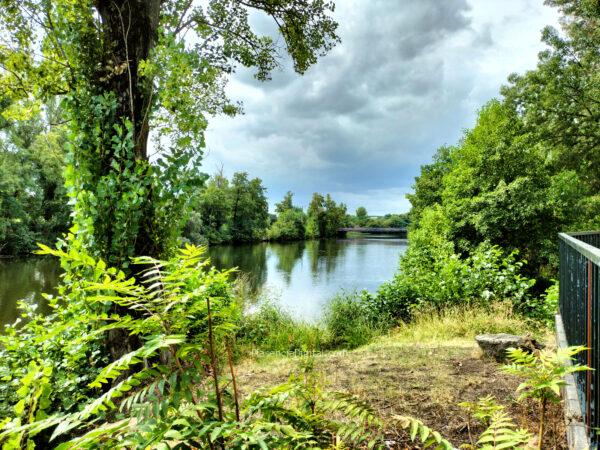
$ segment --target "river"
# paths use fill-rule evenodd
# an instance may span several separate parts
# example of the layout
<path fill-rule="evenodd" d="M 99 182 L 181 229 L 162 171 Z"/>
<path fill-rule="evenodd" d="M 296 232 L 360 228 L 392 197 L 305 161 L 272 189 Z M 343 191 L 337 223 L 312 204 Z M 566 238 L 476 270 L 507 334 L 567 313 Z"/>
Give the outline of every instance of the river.
<path fill-rule="evenodd" d="M 238 267 L 240 272 L 245 274 L 253 291 L 261 290 L 269 297 L 277 301 L 296 318 L 312 321 L 318 319 L 324 306 L 330 298 L 342 290 L 350 291 L 364 289 L 375 291 L 382 282 L 391 279 L 397 268 L 399 256 L 406 250 L 407 241 L 398 238 L 369 235 L 358 235 L 343 239 L 281 243 L 256 243 L 244 245 L 230 245 L 212 246 L 208 251 L 214 265 L 219 268 Z M 41 311 L 45 310 L 41 292 L 52 292 L 59 279 L 60 271 L 57 260 L 32 258 L 0 260 L 0 325 L 14 322 L 18 313 L 16 304 L 19 299 L 38 304 Z"/>

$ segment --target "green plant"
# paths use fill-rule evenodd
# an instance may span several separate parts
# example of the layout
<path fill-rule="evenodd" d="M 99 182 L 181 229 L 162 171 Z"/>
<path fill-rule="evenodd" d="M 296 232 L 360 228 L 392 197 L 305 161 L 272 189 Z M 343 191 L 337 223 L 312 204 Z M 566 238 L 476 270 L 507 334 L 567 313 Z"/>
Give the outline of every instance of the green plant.
<path fill-rule="evenodd" d="M 503 405 L 499 405 L 493 396 L 487 396 L 479 399 L 477 402 L 463 402 L 458 404 L 469 412 L 471 417 L 475 418 L 479 423 L 485 425 L 487 428 L 479 437 L 475 444 L 472 436 L 470 423 L 468 423 L 468 428 L 470 443 L 462 447 L 467 448 L 487 450 L 507 448 L 527 448 L 532 438 L 531 433 L 524 429 L 517 429 L 513 421 L 507 414 Z"/>
<path fill-rule="evenodd" d="M 379 322 L 377 312 L 373 310 L 367 300 L 370 297 L 368 293 L 359 294 L 355 293 L 342 293 L 330 300 L 325 309 L 323 317 L 323 323 L 325 328 L 329 333 L 330 345 L 335 348 L 355 348 L 365 344 L 381 333 L 386 324 L 383 316 Z"/>
<path fill-rule="evenodd" d="M 506 413 L 503 406 L 499 405 L 487 398 L 479 400 L 477 404 L 468 404 L 469 409 L 486 422 L 487 427 L 479 437 L 476 443 L 464 444 L 459 447 L 462 448 L 476 450 L 498 450 L 505 449 L 526 450 L 531 449 L 530 444 L 533 435 L 524 429 L 518 429 L 511 418 Z M 396 422 L 404 429 L 408 431 L 410 440 L 414 442 L 418 439 L 422 442 L 424 448 L 432 448 L 442 450 L 448 450 L 456 448 L 450 442 L 445 439 L 437 432 L 432 430 L 417 419 L 406 416 L 394 416 Z"/>
<path fill-rule="evenodd" d="M 74 346 L 92 345 L 100 335 L 117 331 L 136 337 L 139 345 L 103 367 L 89 371 L 94 376 L 86 379 L 86 388 L 69 409 L 56 400 L 62 379 L 54 377 L 53 360 L 45 347 L 27 347 L 36 351 L 22 376 L 14 378 L 2 371 L 18 388 L 15 397 L 7 397 L 13 406 L 9 419 L 1 422 L 0 441 L 5 448 L 54 446 L 58 449 L 107 448 L 308 448 L 337 446 L 376 446 L 380 440 L 380 421 L 366 403 L 348 395 L 328 393 L 323 389 L 312 360 L 305 361 L 300 372 L 291 376 L 287 383 L 251 394 L 244 402 L 240 400 L 232 358 L 232 348 L 241 310 L 234 300 L 228 271 L 222 272 L 210 267 L 203 248 L 188 246 L 170 260 L 161 261 L 148 257 L 135 258 L 132 263 L 142 269 L 137 279 L 73 249 L 68 251 L 43 248 L 44 253 L 59 256 L 63 264 L 72 270 L 66 274 L 71 284 L 61 288 L 62 301 L 72 301 L 72 321 L 56 314 L 45 320 L 45 330 L 37 323 L 28 328 L 29 333 L 36 333 L 35 341 L 53 341 L 53 336 L 68 337 Z M 16 333 L 6 354 L 7 359 L 20 363 L 26 356 L 15 351 L 22 346 Z M 122 307 L 126 314 L 103 313 L 114 305 Z M 79 322 L 86 326 L 77 328 L 78 336 L 64 333 Z M 44 359 L 43 365 L 33 358 Z"/>
<path fill-rule="evenodd" d="M 395 422 L 402 428 L 408 431 L 409 433 L 410 440 L 414 442 L 418 439 L 422 442 L 424 448 L 432 448 L 436 450 L 453 450 L 454 446 L 448 441 L 441 436 L 439 432 L 435 431 L 428 427 L 421 420 L 408 416 L 400 416 L 398 415 L 394 417 Z"/>
<path fill-rule="evenodd" d="M 491 414 L 489 421 L 490 423 L 487 429 L 482 433 L 477 442 L 479 450 L 495 450 L 508 449 L 523 450 L 532 449 L 531 442 L 533 436 L 528 430 L 516 427 L 513 420 L 509 417 L 507 413 L 502 410 L 497 410 Z"/>
<path fill-rule="evenodd" d="M 0 429 L 5 429 L 18 428 L 24 424 L 33 424 L 37 421 L 43 420 L 47 417 L 46 413 L 51 404 L 50 398 L 51 386 L 49 377 L 52 373 L 52 366 L 39 364 L 35 361 L 31 361 L 28 366 L 25 374 L 20 380 L 20 386 L 16 393 L 18 401 L 13 407 L 14 413 L 14 417 L 12 420 L 8 417 L 0 422 Z M 11 434 L 2 447 L 3 450 L 8 450 L 24 448 L 32 448 L 35 446 L 33 439 L 36 433 L 23 428 L 23 430 Z"/>
<path fill-rule="evenodd" d="M 555 320 L 555 316 L 558 311 L 559 295 L 559 283 L 557 280 L 553 280 L 552 284 L 546 289 L 545 293 L 540 296 L 531 297 L 523 307 L 526 315 L 545 324 L 546 326 L 551 327 L 553 326 Z"/>
<path fill-rule="evenodd" d="M 575 355 L 588 349 L 581 346 L 575 346 L 553 351 L 545 350 L 535 353 L 530 353 L 520 349 L 509 349 L 507 353 L 510 364 L 504 366 L 503 370 L 507 373 L 518 376 L 524 379 L 517 389 L 520 393 L 518 400 L 531 398 L 539 403 L 540 411 L 540 418 L 538 436 L 538 448 L 541 449 L 544 432 L 546 407 L 549 402 L 560 402 L 560 388 L 566 384 L 564 377 L 569 374 L 581 371 L 591 370 L 589 367 L 573 363 Z"/>
<path fill-rule="evenodd" d="M 517 251 L 506 254 L 501 248 L 484 243 L 466 255 L 455 253 L 453 244 L 444 234 L 447 219 L 439 208 L 424 211 L 419 229 L 412 233 L 408 251 L 401 257 L 399 270 L 392 281 L 382 284 L 377 293 L 377 299 L 372 303 L 383 313 L 398 319 L 409 320 L 414 311 L 420 308 L 429 308 L 442 309 L 455 305 L 489 305 L 496 302 L 505 301 L 510 302 L 516 309 L 525 311 L 530 298 L 529 291 L 536 281 L 526 277 L 522 274 L 526 261 L 519 260 Z"/>
<path fill-rule="evenodd" d="M 252 350 L 258 350 L 266 352 L 278 352 L 284 354 L 290 352 L 299 352 L 322 351 L 328 346 L 328 332 L 322 326 L 293 319 L 290 314 L 274 301 L 266 299 L 258 304 L 255 311 L 244 314 L 240 321 L 237 335 L 237 339 L 241 352 Z"/>

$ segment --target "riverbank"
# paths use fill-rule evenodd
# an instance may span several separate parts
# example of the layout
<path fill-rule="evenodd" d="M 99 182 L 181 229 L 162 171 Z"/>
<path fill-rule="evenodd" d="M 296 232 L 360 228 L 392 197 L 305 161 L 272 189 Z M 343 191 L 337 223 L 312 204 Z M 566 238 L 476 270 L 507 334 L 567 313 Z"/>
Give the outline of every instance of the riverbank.
<path fill-rule="evenodd" d="M 314 367 L 321 376 L 323 390 L 350 393 L 369 403 L 382 418 L 388 432 L 387 438 L 395 442 L 394 448 L 415 448 L 403 432 L 390 423 L 394 414 L 406 414 L 420 419 L 456 445 L 469 442 L 483 430 L 458 403 L 478 399 L 492 394 L 505 407 L 518 426 L 535 431 L 539 418 L 533 403 L 517 403 L 515 392 L 520 380 L 502 372 L 498 363 L 482 358 L 473 338 L 477 334 L 485 331 L 523 334 L 530 332 L 549 345 L 553 345 L 553 337 L 547 329 L 535 327 L 501 307 L 492 310 L 472 309 L 451 309 L 443 313 L 416 316 L 413 322 L 395 329 L 387 335 L 375 338 L 373 342 L 353 350 L 322 352 L 269 352 L 257 350 L 237 365 L 238 383 L 245 395 L 258 388 L 273 386 L 286 381 L 308 357 L 314 360 Z M 553 405 L 549 411 L 544 448 L 565 449 L 562 411 L 559 405 Z"/>

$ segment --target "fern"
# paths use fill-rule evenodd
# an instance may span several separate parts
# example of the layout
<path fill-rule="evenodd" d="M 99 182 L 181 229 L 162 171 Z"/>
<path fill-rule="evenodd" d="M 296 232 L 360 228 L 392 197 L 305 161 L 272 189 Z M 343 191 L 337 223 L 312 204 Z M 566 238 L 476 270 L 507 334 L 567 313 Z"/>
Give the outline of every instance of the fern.
<path fill-rule="evenodd" d="M 418 438 L 422 443 L 424 448 L 429 448 L 437 450 L 453 450 L 454 446 L 447 440 L 442 437 L 440 433 L 431 429 L 418 419 L 408 416 L 395 415 L 394 419 L 400 426 L 408 432 L 411 441 L 415 442 Z"/>
<path fill-rule="evenodd" d="M 240 405 L 236 392 L 228 393 L 229 382 L 222 373 L 223 359 L 230 358 L 227 348 L 234 340 L 240 309 L 233 299 L 229 279 L 231 271 L 220 272 L 210 267 L 203 248 L 187 246 L 173 260 L 161 261 L 151 258 L 136 258 L 133 263 L 144 268 L 137 281 L 81 252 L 45 249 L 46 253 L 60 256 L 64 265 L 78 267 L 83 275 L 66 288 L 60 288 L 63 303 L 78 308 L 71 321 L 57 323 L 50 333 L 59 340 L 74 322 L 90 324 L 90 329 L 72 341 L 81 347 L 109 330 L 120 329 L 140 337 L 141 346 L 101 368 L 86 385 L 96 393 L 91 399 L 78 404 L 77 412 L 38 419 L 22 426 L 18 421 L 4 421 L 0 439 L 9 439 L 52 428 L 51 442 L 62 439 L 59 449 L 102 448 L 285 448 L 376 447 L 383 443 L 381 420 L 366 402 L 347 394 L 329 394 L 322 389 L 318 375 L 310 361 L 284 384 L 254 393 Z M 107 314 L 103 311 L 115 304 L 138 312 L 134 315 Z M 31 409 L 39 411 L 41 407 L 33 405 Z"/>
<path fill-rule="evenodd" d="M 481 450 L 489 450 L 512 449 L 520 450 L 534 448 L 530 446 L 533 436 L 530 432 L 524 429 L 517 429 L 512 419 L 503 411 L 495 411 L 490 418 L 490 425 L 482 434 L 477 442 Z"/>

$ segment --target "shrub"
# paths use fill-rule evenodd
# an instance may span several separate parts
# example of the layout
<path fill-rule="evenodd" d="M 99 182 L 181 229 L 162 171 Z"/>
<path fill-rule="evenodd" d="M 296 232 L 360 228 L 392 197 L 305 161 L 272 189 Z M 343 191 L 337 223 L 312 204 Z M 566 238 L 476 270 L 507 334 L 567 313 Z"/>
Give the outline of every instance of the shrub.
<path fill-rule="evenodd" d="M 306 214 L 300 208 L 291 208 L 281 212 L 276 220 L 268 231 L 268 238 L 274 240 L 300 240 L 305 238 Z"/>
<path fill-rule="evenodd" d="M 552 284 L 547 288 L 544 294 L 539 297 L 530 298 L 526 304 L 523 304 L 522 309 L 527 316 L 537 320 L 545 324 L 549 327 L 553 326 L 558 309 L 559 299 L 559 283 L 555 279 Z"/>
<path fill-rule="evenodd" d="M 330 346 L 336 348 L 354 348 L 367 343 L 382 332 L 388 325 L 387 321 L 378 322 L 376 312 L 372 307 L 370 303 L 370 295 L 366 292 L 361 294 L 353 293 L 347 293 L 339 294 L 330 301 L 326 307 L 324 312 L 323 323 L 329 334 Z"/>
<path fill-rule="evenodd" d="M 528 292 L 535 282 L 521 275 L 521 270 L 525 262 L 518 260 L 516 251 L 506 255 L 497 247 L 484 244 L 478 247 L 473 254 L 465 257 L 445 251 L 432 251 L 428 249 L 415 248 L 411 242 L 409 249 L 401 260 L 399 272 L 392 281 L 383 284 L 377 294 L 379 298 L 376 302 L 385 313 L 401 319 L 407 319 L 415 308 L 432 307 L 439 309 L 458 304 L 474 304 L 487 305 L 499 301 L 509 301 L 518 309 L 524 309 L 530 297 Z"/>

